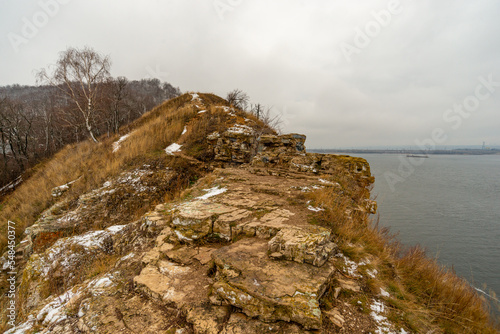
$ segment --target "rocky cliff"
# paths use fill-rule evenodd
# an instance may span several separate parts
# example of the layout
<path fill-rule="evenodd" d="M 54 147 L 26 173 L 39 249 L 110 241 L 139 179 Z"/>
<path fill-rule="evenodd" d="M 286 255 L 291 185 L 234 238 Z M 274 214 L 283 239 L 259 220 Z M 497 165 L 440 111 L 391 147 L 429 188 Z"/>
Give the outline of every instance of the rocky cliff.
<path fill-rule="evenodd" d="M 16 248 L 16 261 L 18 265 L 16 326 L 5 333 L 352 333 L 406 333 L 411 331 L 403 313 L 391 311 L 397 298 L 394 288 L 381 285 L 378 276 L 396 275 L 389 262 L 357 249 L 367 246 L 360 240 L 347 240 L 337 227 L 346 222 L 360 231 L 369 228 L 369 215 L 376 212 L 376 203 L 370 199 L 370 185 L 374 182 L 368 163 L 363 159 L 343 156 L 306 153 L 304 134 L 279 135 L 260 121 L 223 103 L 214 103 L 210 95 L 190 94 L 176 107 L 190 109 L 190 117 L 184 119 L 182 130 L 162 151 L 156 152 L 146 160 L 132 163 L 96 188 L 82 193 L 72 192 L 73 183 L 61 185 L 51 190 L 52 202 L 26 230 Z M 133 139 L 125 136 L 107 146 L 116 152 L 127 149 L 126 142 Z M 187 177 L 186 169 L 190 169 L 188 185 L 179 186 L 179 180 Z M 6 253 L 0 264 L 7 272 L 9 263 Z M 72 181 L 76 185 L 90 176 L 84 175 Z M 145 117 L 166 117 L 159 112 Z M 150 210 L 138 217 L 133 215 L 141 211 Z M 179 191 L 175 193 L 168 192 L 174 187 Z M 4 310 L 2 320 L 9 314 Z"/>

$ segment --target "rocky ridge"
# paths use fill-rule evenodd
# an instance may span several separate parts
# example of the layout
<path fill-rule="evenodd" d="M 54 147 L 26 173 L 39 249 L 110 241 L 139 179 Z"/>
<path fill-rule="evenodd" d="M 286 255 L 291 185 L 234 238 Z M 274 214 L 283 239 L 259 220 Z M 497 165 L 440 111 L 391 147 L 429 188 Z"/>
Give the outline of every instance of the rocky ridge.
<path fill-rule="evenodd" d="M 374 183 L 368 163 L 361 158 L 305 153 L 305 135 L 296 134 L 278 135 L 264 133 L 247 118 L 236 115 L 233 108 L 220 106 L 234 121 L 223 129 L 209 134 L 206 140 L 213 159 L 209 164 L 216 167 L 176 200 L 158 205 L 138 220 L 127 222 L 128 210 L 121 210 L 128 204 L 133 207 L 169 185 L 176 174 L 172 170 L 146 165 L 108 181 L 102 187 L 79 197 L 75 203 L 67 203 L 58 189 L 54 189 L 54 197 L 63 197 L 42 215 L 36 223 L 26 231 L 27 235 L 16 251 L 26 262 L 19 288 L 23 305 L 24 321 L 6 333 L 240 333 L 260 333 L 399 332 L 383 315 L 383 310 L 373 315 L 362 313 L 355 307 L 339 300 L 336 308 L 325 307 L 322 299 L 328 290 L 338 296 L 341 291 L 360 292 L 358 267 L 366 266 L 370 261 L 354 262 L 337 250 L 336 237 L 329 228 L 314 223 L 325 208 L 308 200 L 308 193 L 324 189 L 331 189 L 348 197 L 349 191 L 336 178 L 339 173 L 347 175 L 356 187 L 365 188 Z M 367 216 L 376 211 L 376 203 L 367 198 L 356 200 L 348 198 L 351 204 L 345 215 L 355 212 Z M 199 111 L 198 117 L 210 117 L 198 95 L 193 93 L 191 102 Z M 186 156 L 181 148 L 168 154 L 187 159 L 194 164 L 207 163 Z M 107 203 L 126 203 L 121 206 L 112 205 L 113 211 Z"/>

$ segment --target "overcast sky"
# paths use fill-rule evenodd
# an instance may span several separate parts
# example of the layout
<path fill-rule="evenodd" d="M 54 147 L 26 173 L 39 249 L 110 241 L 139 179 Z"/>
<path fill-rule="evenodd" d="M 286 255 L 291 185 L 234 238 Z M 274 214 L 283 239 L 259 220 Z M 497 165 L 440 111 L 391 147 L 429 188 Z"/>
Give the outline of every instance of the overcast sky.
<path fill-rule="evenodd" d="M 42 0 L 38 1 L 0 0 L 0 84 L 35 84 L 33 71 L 54 63 L 59 53 L 69 47 L 91 46 L 98 52 L 109 55 L 112 61 L 112 75 L 138 79 L 154 76 L 186 91 L 212 92 L 224 97 L 228 91 L 237 88 L 247 92 L 253 102 L 273 106 L 274 112 L 282 115 L 284 132 L 306 133 L 308 148 L 349 147 L 393 145 L 446 145 L 475 144 L 500 145 L 500 2 L 496 0 L 369 0 L 349 1 L 315 0 L 119 0 Z"/>

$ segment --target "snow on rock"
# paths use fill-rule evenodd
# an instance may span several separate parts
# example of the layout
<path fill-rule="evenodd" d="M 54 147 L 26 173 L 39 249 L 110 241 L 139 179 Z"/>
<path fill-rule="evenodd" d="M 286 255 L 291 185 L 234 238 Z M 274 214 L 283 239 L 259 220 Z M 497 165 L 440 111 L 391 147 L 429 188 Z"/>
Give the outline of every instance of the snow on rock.
<path fill-rule="evenodd" d="M 179 149 L 183 146 L 176 143 L 172 143 L 174 144 L 169 145 L 165 150 L 166 153 L 170 155 L 174 155 L 175 152 L 180 152 L 181 150 Z"/>
<path fill-rule="evenodd" d="M 385 313 L 385 305 L 381 301 L 373 300 L 373 304 L 369 306 L 372 311 L 370 315 L 374 320 L 377 326 L 375 333 L 378 334 L 399 334 L 397 333 L 403 334 L 408 333 L 403 329 L 399 332 L 393 330 L 393 326 L 383 314 Z"/>
<path fill-rule="evenodd" d="M 80 236 L 75 236 L 70 239 L 72 243 L 80 245 L 86 248 L 97 247 L 101 248 L 103 247 L 103 243 L 109 235 L 103 230 L 99 230 L 101 231 L 94 231 L 88 232 Z M 63 243 L 70 240 L 59 239 L 63 242 Z"/>
<path fill-rule="evenodd" d="M 7 269 L 8 267 L 9 269 L 10 262 L 11 261 L 9 261 L 3 256 L 1 257 L 0 258 L 0 263 L 2 263 L 2 271 Z"/>
<path fill-rule="evenodd" d="M 340 187 L 340 184 L 337 182 L 332 182 L 321 178 L 317 180 L 323 184 L 327 185 L 331 185 Z"/>
<path fill-rule="evenodd" d="M 113 234 L 115 234 L 123 230 L 127 225 L 113 225 L 115 226 L 111 226 L 106 229 L 106 231 L 108 231 L 112 233 Z"/>
<path fill-rule="evenodd" d="M 349 276 L 354 277 L 360 277 L 361 275 L 357 272 L 358 266 L 363 264 L 365 263 L 359 263 L 359 264 L 351 260 L 341 253 L 339 253 L 334 256 L 344 259 L 344 270 Z"/>
<path fill-rule="evenodd" d="M 205 195 L 197 197 L 196 199 L 198 199 L 205 200 L 209 198 L 223 193 L 227 191 L 227 189 L 225 188 L 220 188 L 217 186 L 214 187 L 209 189 L 205 189 L 203 190 L 208 192 Z"/>
<path fill-rule="evenodd" d="M 125 135 L 120 137 L 117 141 L 113 143 L 113 153 L 117 152 L 120 148 L 121 147 L 121 143 L 127 139 L 132 133 L 129 133 Z"/>
<path fill-rule="evenodd" d="M 3 333 L 5 334 L 23 334 L 28 332 L 33 326 L 35 322 L 35 320 L 34 316 L 30 315 L 28 318 L 28 320 L 23 323 L 16 326 Z"/>
<path fill-rule="evenodd" d="M 227 133 L 232 134 L 240 134 L 251 135 L 254 133 L 254 129 L 253 128 L 246 125 L 240 124 L 236 124 L 230 128 L 226 130 Z"/>
<path fill-rule="evenodd" d="M 207 139 L 210 140 L 215 140 L 219 138 L 220 138 L 221 134 L 220 136 L 219 132 L 216 131 L 212 133 L 207 136 Z"/>
<path fill-rule="evenodd" d="M 324 211 L 324 209 L 320 207 L 314 207 L 310 205 L 308 206 L 308 210 L 315 212 L 319 212 Z"/>
<path fill-rule="evenodd" d="M 177 230 L 175 230 L 175 232 L 179 240 L 184 241 L 192 241 L 193 239 L 186 237 L 183 235 Z"/>
<path fill-rule="evenodd" d="M 114 285 L 113 280 L 112 282 L 113 277 L 111 274 L 107 274 L 101 278 L 97 278 L 93 280 L 88 283 L 87 288 L 94 296 L 101 295 L 104 291 L 105 288 L 109 287 Z"/>
<path fill-rule="evenodd" d="M 59 197 L 70 188 L 70 186 L 81 178 L 80 176 L 79 178 L 65 184 L 54 188 L 52 189 L 51 194 L 54 197 Z"/>
<path fill-rule="evenodd" d="M 40 257 L 37 264 L 44 276 L 47 276 L 52 267 L 54 261 L 58 260 L 64 270 L 69 270 L 81 261 L 84 257 L 93 252 L 98 251 L 103 251 L 107 248 L 108 243 L 112 236 L 122 231 L 126 225 L 116 225 L 110 227 L 105 230 L 91 231 L 81 235 L 66 238 L 62 238 L 56 241 L 53 246 L 46 251 L 45 256 Z M 76 251 L 72 251 L 73 245 L 77 245 L 83 247 L 84 251 L 80 250 Z"/>
<path fill-rule="evenodd" d="M 234 109 L 226 106 L 218 106 L 215 108 L 222 108 L 225 112 L 229 113 L 230 116 L 234 117 L 236 116 L 235 111 Z M 246 118 L 245 120 L 247 120 Z"/>
<path fill-rule="evenodd" d="M 295 167 L 300 171 L 312 171 L 313 173 L 317 173 L 317 170 L 313 167 L 309 165 L 299 164 L 292 162 L 291 164 Z"/>
<path fill-rule="evenodd" d="M 133 253 L 131 253 L 127 255 L 122 257 L 119 261 L 124 261 L 134 257 L 136 255 Z"/>
<path fill-rule="evenodd" d="M 36 318 L 38 322 L 48 325 L 56 323 L 66 319 L 68 315 L 64 312 L 64 308 L 68 302 L 72 298 L 80 291 L 74 292 L 70 290 L 64 293 L 59 296 L 54 298 L 54 300 L 46 305 L 38 314 Z"/>
<path fill-rule="evenodd" d="M 118 190 L 112 186 L 115 184 L 120 185 L 128 185 L 133 187 L 136 193 L 141 193 L 147 191 L 155 191 L 156 187 L 152 186 L 148 186 L 144 184 L 143 178 L 154 174 L 155 173 L 151 170 L 146 169 L 150 166 L 145 165 L 141 168 L 139 168 L 129 172 L 125 172 L 120 175 L 116 180 L 112 181 L 106 181 L 101 188 L 94 190 L 88 194 L 82 196 L 87 197 L 102 196 L 115 193 Z"/>

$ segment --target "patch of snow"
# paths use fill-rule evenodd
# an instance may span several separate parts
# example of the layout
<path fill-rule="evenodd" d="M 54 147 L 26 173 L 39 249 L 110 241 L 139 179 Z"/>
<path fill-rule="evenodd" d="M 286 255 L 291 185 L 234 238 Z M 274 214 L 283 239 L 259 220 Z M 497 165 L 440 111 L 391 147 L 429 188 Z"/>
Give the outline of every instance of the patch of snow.
<path fill-rule="evenodd" d="M 46 253 L 47 255 L 42 259 L 41 270 L 45 277 L 51 269 L 52 263 L 58 259 L 60 259 L 60 265 L 65 268 L 69 268 L 79 261 L 82 256 L 86 256 L 86 251 L 82 252 L 68 252 L 68 247 L 75 244 L 79 245 L 90 251 L 92 249 L 99 248 L 103 249 L 105 246 L 105 241 L 114 234 L 120 232 L 127 225 L 115 225 L 105 230 L 93 231 L 88 232 L 82 235 L 59 239 L 54 244 Z"/>
<path fill-rule="evenodd" d="M 55 324 L 56 323 L 66 319 L 67 315 L 63 310 L 69 300 L 75 296 L 78 292 L 68 291 L 57 297 L 55 297 L 53 301 L 46 305 L 38 314 L 36 318 L 38 322 L 42 322 L 45 325 Z"/>
<path fill-rule="evenodd" d="M 119 232 L 123 230 L 127 225 L 116 225 L 106 228 L 106 230 L 114 234 Z"/>
<path fill-rule="evenodd" d="M 209 189 L 205 189 L 203 190 L 208 192 L 205 195 L 197 197 L 196 199 L 206 200 L 207 199 L 223 193 L 227 191 L 227 189 L 225 188 L 220 188 L 217 186 L 214 187 Z"/>
<path fill-rule="evenodd" d="M 96 246 L 102 248 L 102 244 L 105 239 L 109 236 L 109 234 L 102 230 L 98 230 L 100 231 L 94 231 L 88 232 L 82 235 L 73 237 L 66 241 L 72 240 L 71 241 L 80 245 L 84 247 L 89 248 Z M 63 241 L 65 240 L 63 239 L 59 239 Z"/>
<path fill-rule="evenodd" d="M 110 181 L 106 181 L 103 185 L 104 188 L 110 187 L 112 184 L 112 182 Z"/>
<path fill-rule="evenodd" d="M 183 146 L 176 143 L 172 143 L 174 144 L 169 145 L 165 150 L 166 153 L 170 155 L 174 155 L 175 151 L 176 152 L 182 151 L 179 149 Z"/>
<path fill-rule="evenodd" d="M 309 170 L 313 172 L 313 173 L 317 173 L 317 171 L 314 167 L 307 165 L 292 163 L 292 165 L 293 165 L 299 169 L 301 171 L 305 171 Z"/>
<path fill-rule="evenodd" d="M 105 288 L 115 285 L 114 284 L 112 279 L 115 278 L 110 274 L 106 274 L 105 276 L 98 278 L 97 278 L 93 280 L 88 283 L 87 287 L 94 296 L 98 296 L 103 294 Z"/>
<path fill-rule="evenodd" d="M 388 292 L 382 288 L 380 288 L 380 295 L 384 297 L 390 297 L 390 296 L 389 292 Z"/>
<path fill-rule="evenodd" d="M 35 318 L 31 315 L 27 318 L 29 319 L 23 323 L 16 326 L 3 333 L 5 334 L 23 334 L 29 331 L 33 326 L 35 322 Z"/>
<path fill-rule="evenodd" d="M 302 192 L 307 192 L 311 191 L 311 188 L 310 188 L 306 186 L 303 187 L 299 186 L 291 186 L 290 189 L 298 190 Z M 306 204 L 309 204 L 310 200 L 309 202 Z"/>
<path fill-rule="evenodd" d="M 197 113 L 199 114 L 204 113 L 208 111 L 206 110 L 202 110 Z"/>
<path fill-rule="evenodd" d="M 210 140 L 214 140 L 219 138 L 220 136 L 219 132 L 216 131 L 212 133 L 207 136 L 207 139 Z"/>
<path fill-rule="evenodd" d="M 9 267 L 10 263 L 10 261 L 9 261 L 4 257 L 3 256 L 0 258 L 3 263 L 2 267 L 2 271 L 7 269 Z"/>
<path fill-rule="evenodd" d="M 80 318 L 84 316 L 86 312 L 89 308 L 90 306 L 88 302 L 86 301 L 84 301 L 80 306 L 78 313 L 78 317 Z"/>
<path fill-rule="evenodd" d="M 397 334 L 392 329 L 393 327 L 386 317 L 382 314 L 385 312 L 385 305 L 381 302 L 373 299 L 373 304 L 369 306 L 372 311 L 370 315 L 374 320 L 377 326 L 375 333 L 378 334 Z"/>
<path fill-rule="evenodd" d="M 183 241 L 181 240 L 188 241 L 192 241 L 192 239 L 191 239 L 187 237 L 186 237 L 179 232 L 180 231 L 175 230 L 175 232 L 177 236 L 179 239 L 179 240 Z"/>
<path fill-rule="evenodd" d="M 129 133 L 125 135 L 120 137 L 117 141 L 113 143 L 113 153 L 117 152 L 120 148 L 121 147 L 121 143 L 127 139 L 132 133 Z"/>
<path fill-rule="evenodd" d="M 345 270 L 348 274 L 349 275 L 353 277 L 358 277 L 362 276 L 357 273 L 358 263 L 355 262 L 351 260 L 341 253 L 339 253 L 335 256 L 338 257 L 343 258 L 345 265 Z"/>
<path fill-rule="evenodd" d="M 324 209 L 320 207 L 314 207 L 310 205 L 308 206 L 308 210 L 315 212 L 317 212 L 324 211 Z"/>
<path fill-rule="evenodd" d="M 124 261 L 135 256 L 135 254 L 133 253 L 131 253 L 127 255 L 121 258 L 120 257 L 120 261 Z"/>
<path fill-rule="evenodd" d="M 52 196 L 54 197 L 58 197 L 62 195 L 62 193 L 69 189 L 70 188 L 68 187 L 77 181 L 82 177 L 80 175 L 80 177 L 63 185 L 56 187 L 52 189 Z"/>
<path fill-rule="evenodd" d="M 240 124 L 236 124 L 225 131 L 230 134 L 240 134 L 251 135 L 254 133 L 254 129 L 246 125 Z"/>
<path fill-rule="evenodd" d="M 373 278 L 376 278 L 376 276 L 378 273 L 379 272 L 375 269 L 372 270 L 368 269 L 366 271 L 369 276 Z"/>
<path fill-rule="evenodd" d="M 111 280 L 108 276 L 107 276 L 91 281 L 88 285 L 89 288 L 102 288 L 107 287 L 112 285 L 113 283 Z"/>
<path fill-rule="evenodd" d="M 358 266 L 364 266 L 370 263 L 371 263 L 371 261 L 367 259 L 363 260 L 358 263 Z"/>
<path fill-rule="evenodd" d="M 185 126 L 181 134 L 182 135 L 184 135 L 187 131 L 187 126 Z"/>
<path fill-rule="evenodd" d="M 192 98 L 191 102 L 192 101 L 199 99 L 200 99 L 198 94 L 196 93 L 191 93 Z"/>

